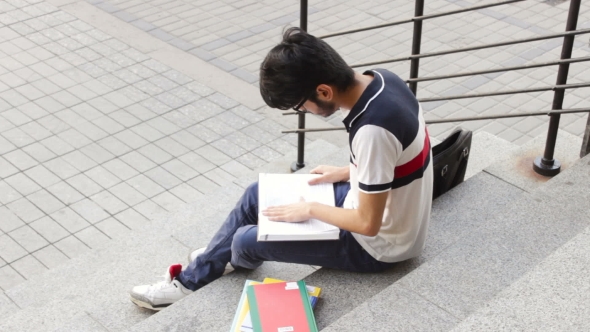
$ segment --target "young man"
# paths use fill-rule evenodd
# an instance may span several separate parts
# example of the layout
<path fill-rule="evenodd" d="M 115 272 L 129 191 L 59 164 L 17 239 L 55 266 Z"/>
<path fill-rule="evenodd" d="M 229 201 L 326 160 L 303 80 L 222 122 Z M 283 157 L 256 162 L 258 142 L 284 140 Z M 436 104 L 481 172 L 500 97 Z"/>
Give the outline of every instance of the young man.
<path fill-rule="evenodd" d="M 147 308 L 158 310 L 171 304 L 236 268 L 255 269 L 265 261 L 273 261 L 313 265 L 358 272 L 380 272 L 397 262 L 418 256 L 423 248 L 430 216 L 432 197 L 432 168 L 430 144 L 420 105 L 405 83 L 397 76 L 385 70 L 372 70 L 361 73 L 354 72 L 328 44 L 296 28 L 285 31 L 282 43 L 271 50 L 261 65 L 260 76 L 260 88 L 263 99 L 271 107 L 285 110 L 290 108 L 327 117 L 341 109 L 345 115 L 344 123 L 349 134 L 350 165 L 345 167 L 320 166 L 310 172 L 322 175 L 309 183 L 334 183 L 336 208 L 309 201 L 269 208 L 261 213 L 275 221 L 298 222 L 312 217 L 341 228 L 338 241 L 311 241 L 257 242 L 258 188 L 256 183 L 249 187 L 207 247 L 193 252 L 188 266 L 183 272 L 180 265 L 171 265 L 164 281 L 154 285 L 138 286 L 131 291 L 131 298 L 134 303 Z"/>

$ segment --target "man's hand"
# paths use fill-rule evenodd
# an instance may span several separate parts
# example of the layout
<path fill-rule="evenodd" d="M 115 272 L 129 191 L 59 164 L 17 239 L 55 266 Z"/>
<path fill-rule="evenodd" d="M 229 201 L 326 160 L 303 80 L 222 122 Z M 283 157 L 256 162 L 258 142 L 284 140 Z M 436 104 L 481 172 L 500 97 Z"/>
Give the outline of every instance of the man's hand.
<path fill-rule="evenodd" d="M 322 175 L 307 182 L 312 185 L 323 183 L 333 183 L 345 181 L 349 181 L 350 175 L 349 171 L 350 171 L 349 167 L 340 167 L 321 165 L 309 171 L 312 174 L 320 174 Z"/>
<path fill-rule="evenodd" d="M 297 203 L 286 205 L 270 207 L 262 211 L 262 214 L 272 221 L 299 222 L 305 221 L 310 219 L 310 203 L 306 202 L 302 197 L 301 201 Z"/>

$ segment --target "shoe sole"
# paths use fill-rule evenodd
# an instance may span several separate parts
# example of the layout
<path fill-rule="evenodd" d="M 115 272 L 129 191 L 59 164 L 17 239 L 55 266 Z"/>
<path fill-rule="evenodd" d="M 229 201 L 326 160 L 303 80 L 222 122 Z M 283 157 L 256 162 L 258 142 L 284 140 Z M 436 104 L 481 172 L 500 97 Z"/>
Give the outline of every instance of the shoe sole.
<path fill-rule="evenodd" d="M 169 306 L 171 304 L 166 304 L 158 306 L 155 306 L 155 307 L 148 303 L 135 298 L 131 296 L 130 297 L 131 301 L 136 305 L 142 308 L 143 308 L 155 311 L 159 311 Z"/>

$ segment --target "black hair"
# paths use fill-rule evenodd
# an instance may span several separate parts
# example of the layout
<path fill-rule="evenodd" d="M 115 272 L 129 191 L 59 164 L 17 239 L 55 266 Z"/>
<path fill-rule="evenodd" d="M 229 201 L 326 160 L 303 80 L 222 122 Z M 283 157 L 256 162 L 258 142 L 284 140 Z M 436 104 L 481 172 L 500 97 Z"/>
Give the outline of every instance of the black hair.
<path fill-rule="evenodd" d="M 273 108 L 284 110 L 292 108 L 307 98 L 313 101 L 317 101 L 316 87 L 321 84 L 334 85 L 341 93 L 354 85 L 355 80 L 353 71 L 336 51 L 324 41 L 307 33 L 299 28 L 290 28 L 284 32 L 282 42 L 270 50 L 260 67 L 260 92 L 267 105 Z"/>

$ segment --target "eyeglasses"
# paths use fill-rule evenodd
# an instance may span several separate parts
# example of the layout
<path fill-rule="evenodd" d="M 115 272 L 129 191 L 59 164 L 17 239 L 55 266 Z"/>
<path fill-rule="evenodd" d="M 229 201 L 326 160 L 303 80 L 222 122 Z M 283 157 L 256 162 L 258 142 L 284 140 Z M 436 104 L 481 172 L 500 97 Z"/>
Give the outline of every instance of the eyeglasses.
<path fill-rule="evenodd" d="M 311 92 L 306 98 L 302 99 L 302 101 L 294 107 L 293 108 L 294 111 L 301 114 L 307 113 L 311 113 L 305 109 L 301 110 L 301 108 L 306 101 L 311 97 L 314 92 Z"/>

